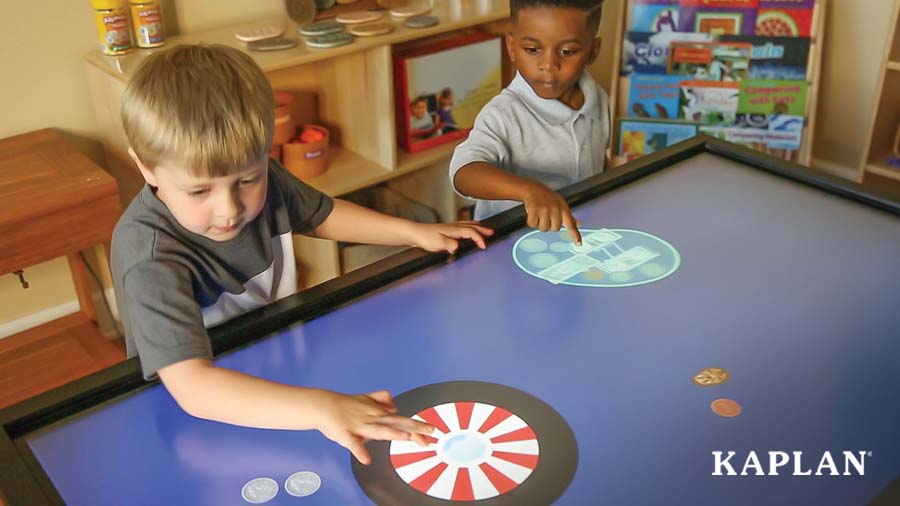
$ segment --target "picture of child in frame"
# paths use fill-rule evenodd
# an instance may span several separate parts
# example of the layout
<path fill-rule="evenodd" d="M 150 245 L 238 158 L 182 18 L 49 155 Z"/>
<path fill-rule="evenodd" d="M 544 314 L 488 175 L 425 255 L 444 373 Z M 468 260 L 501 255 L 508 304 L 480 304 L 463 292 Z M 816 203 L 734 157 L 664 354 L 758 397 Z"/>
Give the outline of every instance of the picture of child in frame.
<path fill-rule="evenodd" d="M 416 139 L 426 139 L 440 134 L 442 125 L 439 115 L 429 110 L 429 99 L 425 96 L 420 96 L 410 102 L 410 136 Z"/>
<path fill-rule="evenodd" d="M 398 144 L 413 154 L 439 145 L 463 139 L 471 129 L 481 108 L 502 90 L 501 39 L 495 36 L 477 33 L 439 40 L 427 46 L 418 46 L 394 54 L 396 103 L 398 126 Z"/>
<path fill-rule="evenodd" d="M 452 110 L 454 102 L 453 95 L 453 90 L 449 87 L 445 87 L 440 93 L 437 100 L 438 104 L 437 112 L 441 125 L 441 133 L 444 134 L 458 130 L 457 124 L 453 116 Z"/>

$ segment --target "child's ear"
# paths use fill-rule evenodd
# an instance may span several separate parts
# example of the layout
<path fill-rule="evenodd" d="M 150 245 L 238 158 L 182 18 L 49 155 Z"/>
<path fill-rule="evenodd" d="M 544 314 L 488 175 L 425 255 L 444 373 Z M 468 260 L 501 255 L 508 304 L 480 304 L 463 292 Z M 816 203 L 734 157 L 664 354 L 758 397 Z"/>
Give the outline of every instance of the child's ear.
<path fill-rule="evenodd" d="M 514 37 L 512 32 L 508 32 L 505 38 L 506 44 L 506 49 L 511 63 L 515 64 L 516 60 L 514 48 Z"/>
<path fill-rule="evenodd" d="M 153 187 L 158 187 L 154 173 L 148 169 L 141 161 L 131 146 L 129 146 L 128 151 L 129 155 L 135 163 L 140 171 L 147 184 Z"/>
<path fill-rule="evenodd" d="M 597 36 L 594 40 L 592 46 L 590 59 L 588 64 L 593 64 L 598 56 L 600 50 L 602 46 L 602 37 Z"/>

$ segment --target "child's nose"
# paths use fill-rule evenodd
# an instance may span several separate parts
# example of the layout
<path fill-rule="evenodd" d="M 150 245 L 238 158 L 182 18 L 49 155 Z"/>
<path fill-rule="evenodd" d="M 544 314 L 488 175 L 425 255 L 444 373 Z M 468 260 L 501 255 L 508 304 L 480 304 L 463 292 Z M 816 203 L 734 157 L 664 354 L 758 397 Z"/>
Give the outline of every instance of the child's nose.
<path fill-rule="evenodd" d="M 237 193 L 232 191 L 233 192 L 223 192 L 221 197 L 218 202 L 216 212 L 217 216 L 229 220 L 236 218 L 239 216 L 243 209 L 243 205 Z"/>
<path fill-rule="evenodd" d="M 560 66 L 559 61 L 559 56 L 554 52 L 548 51 L 543 54 L 541 59 L 539 62 L 539 69 L 542 71 L 547 71 L 558 70 Z"/>

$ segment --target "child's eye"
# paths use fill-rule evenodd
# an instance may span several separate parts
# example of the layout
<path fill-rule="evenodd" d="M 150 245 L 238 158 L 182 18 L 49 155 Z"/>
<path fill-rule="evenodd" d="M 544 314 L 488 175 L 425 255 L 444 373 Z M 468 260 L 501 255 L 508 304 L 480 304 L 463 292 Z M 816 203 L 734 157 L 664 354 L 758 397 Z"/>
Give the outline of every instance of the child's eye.
<path fill-rule="evenodd" d="M 253 177 L 255 178 L 244 179 L 240 180 L 240 184 L 243 186 L 249 186 L 254 184 L 258 182 L 259 178 L 257 177 Z"/>
<path fill-rule="evenodd" d="M 527 54 L 531 55 L 535 55 L 539 54 L 540 50 L 538 48 L 534 47 L 524 47 L 523 49 L 526 53 Z"/>
<path fill-rule="evenodd" d="M 578 53 L 578 49 L 562 49 L 560 52 L 561 55 L 565 57 L 570 57 L 575 55 Z"/>
<path fill-rule="evenodd" d="M 192 190 L 187 193 L 191 197 L 200 197 L 205 195 L 209 192 L 208 191 L 207 189 L 199 189 L 195 190 Z"/>

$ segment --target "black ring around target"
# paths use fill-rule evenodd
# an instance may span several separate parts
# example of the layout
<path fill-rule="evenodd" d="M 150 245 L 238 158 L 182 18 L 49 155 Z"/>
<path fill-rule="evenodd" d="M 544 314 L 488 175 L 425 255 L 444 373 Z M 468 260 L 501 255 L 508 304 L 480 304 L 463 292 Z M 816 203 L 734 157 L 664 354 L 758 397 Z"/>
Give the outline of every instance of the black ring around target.
<path fill-rule="evenodd" d="M 549 506 L 562 495 L 573 479 L 578 463 L 578 447 L 573 432 L 561 415 L 543 401 L 525 392 L 499 384 L 475 381 L 456 381 L 426 385 L 400 394 L 394 398 L 399 415 L 412 416 L 428 408 L 449 402 L 480 402 L 503 408 L 520 417 L 537 435 L 540 447 L 538 463 L 530 476 L 514 489 L 504 494 L 474 502 L 480 506 Z M 393 467 L 390 457 L 390 441 L 369 441 L 366 446 L 372 457 L 372 463 L 367 466 L 360 464 L 351 456 L 352 469 L 357 481 L 369 497 L 379 506 L 445 506 L 462 503 L 432 497 L 418 491 L 402 480 Z"/>

